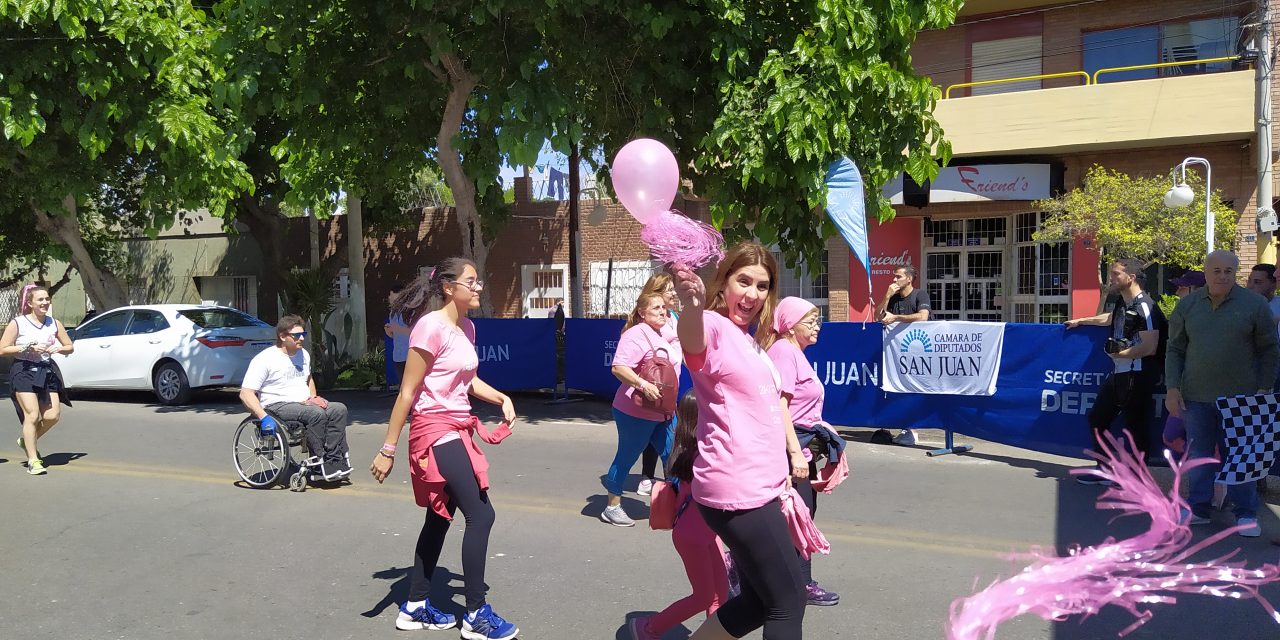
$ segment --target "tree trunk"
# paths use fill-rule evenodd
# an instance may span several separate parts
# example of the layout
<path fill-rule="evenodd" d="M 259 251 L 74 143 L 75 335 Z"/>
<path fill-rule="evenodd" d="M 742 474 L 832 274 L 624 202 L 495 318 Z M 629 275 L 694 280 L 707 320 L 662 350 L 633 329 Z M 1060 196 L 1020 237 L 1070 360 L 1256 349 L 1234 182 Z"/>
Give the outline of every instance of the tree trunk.
<path fill-rule="evenodd" d="M 437 138 L 438 160 L 447 184 L 453 193 L 462 242 L 462 255 L 475 262 L 480 279 L 485 278 L 488 247 L 482 235 L 481 219 L 477 208 L 475 184 L 465 173 L 460 156 L 453 143 L 453 137 L 459 133 L 468 99 L 477 84 L 475 77 L 454 54 L 442 56 L 440 61 L 450 89 Z M 489 289 L 484 289 L 481 294 L 481 314 L 488 317 L 493 315 L 493 307 Z"/>
<path fill-rule="evenodd" d="M 57 242 L 67 247 L 70 252 L 70 263 L 79 273 L 86 291 L 96 310 L 105 311 L 127 305 L 128 301 L 124 288 L 116 274 L 95 264 L 81 237 L 77 206 L 74 196 L 68 196 L 63 200 L 64 215 L 55 214 L 51 215 L 33 205 L 37 228 Z"/>
<path fill-rule="evenodd" d="M 257 316 L 273 325 L 279 318 L 280 298 L 284 290 L 286 270 L 281 266 L 281 258 L 284 254 L 284 218 L 275 212 L 265 209 L 255 196 L 243 195 L 236 203 L 237 219 L 249 227 L 250 233 L 259 245 L 262 258 L 262 269 L 258 291 L 258 303 Z"/>

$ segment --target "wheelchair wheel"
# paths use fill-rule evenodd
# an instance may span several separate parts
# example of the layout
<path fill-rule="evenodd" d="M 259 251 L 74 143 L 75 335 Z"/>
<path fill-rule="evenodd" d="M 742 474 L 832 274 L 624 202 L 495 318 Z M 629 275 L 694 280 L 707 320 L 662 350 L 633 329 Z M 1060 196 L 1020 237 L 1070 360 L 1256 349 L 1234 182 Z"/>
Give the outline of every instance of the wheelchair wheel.
<path fill-rule="evenodd" d="M 287 444 L 279 429 L 268 435 L 260 433 L 257 420 L 251 417 L 245 419 L 238 428 L 235 435 L 233 456 L 236 469 L 242 479 L 253 488 L 269 488 L 282 480 L 291 465 L 291 461 Z"/>
<path fill-rule="evenodd" d="M 305 491 L 307 484 L 307 471 L 300 469 L 289 478 L 289 487 L 291 491 L 297 492 L 301 492 Z"/>

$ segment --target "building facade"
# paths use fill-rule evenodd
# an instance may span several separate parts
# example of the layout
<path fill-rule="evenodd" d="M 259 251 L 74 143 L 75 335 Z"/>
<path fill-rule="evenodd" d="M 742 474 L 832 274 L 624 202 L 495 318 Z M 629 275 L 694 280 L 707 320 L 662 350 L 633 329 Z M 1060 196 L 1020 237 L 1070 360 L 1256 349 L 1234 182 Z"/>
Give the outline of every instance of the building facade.
<path fill-rule="evenodd" d="M 1096 164 L 1134 176 L 1165 176 L 1187 156 L 1204 157 L 1212 165 L 1212 186 L 1241 216 L 1233 241 L 1245 269 L 1257 260 L 1275 262 L 1271 240 L 1257 231 L 1259 167 L 1275 163 L 1275 157 L 1259 161 L 1259 119 L 1269 119 L 1272 110 L 1258 111 L 1257 79 L 1249 54 L 1265 3 L 1174 0 L 1156 3 L 1127 0 L 1045 2 L 1030 0 L 976 0 L 967 2 L 954 26 L 920 34 L 912 51 L 916 71 L 931 78 L 944 95 L 935 112 L 953 146 L 954 158 L 928 189 L 900 180 L 884 188 L 895 204 L 897 218 L 887 225 L 870 224 L 871 286 L 868 292 L 866 270 L 855 260 L 848 262 L 849 319 L 866 318 L 871 299 L 881 296 L 895 264 L 916 265 L 937 319 L 1050 323 L 1094 313 L 1099 303 L 1099 254 L 1088 238 L 1068 243 L 1036 243 L 1031 237 L 1043 218 L 1030 202 L 1081 186 L 1085 173 Z"/>

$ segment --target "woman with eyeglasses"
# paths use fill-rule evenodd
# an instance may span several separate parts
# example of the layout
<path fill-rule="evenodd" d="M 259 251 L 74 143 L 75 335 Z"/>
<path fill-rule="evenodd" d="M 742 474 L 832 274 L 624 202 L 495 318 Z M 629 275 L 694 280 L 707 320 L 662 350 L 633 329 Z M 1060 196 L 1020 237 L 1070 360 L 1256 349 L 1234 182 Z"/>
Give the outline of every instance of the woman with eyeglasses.
<path fill-rule="evenodd" d="M 675 420 L 674 412 L 660 409 L 665 398 L 674 409 L 676 388 L 663 388 L 642 376 L 641 371 L 662 356 L 672 365 L 677 379 L 681 368 L 681 348 L 662 293 L 642 293 L 627 320 L 613 356 L 611 371 L 621 383 L 613 398 L 612 411 L 618 434 L 617 450 L 604 480 L 608 496 L 600 517 L 603 522 L 620 527 L 630 527 L 636 525 L 621 505 L 624 483 L 646 446 L 652 446 L 665 464 L 672 445 Z"/>
<path fill-rule="evenodd" d="M 668 323 L 674 332 L 675 323 L 678 319 L 678 301 L 670 273 L 662 272 L 649 277 L 639 297 L 658 295 L 662 297 L 668 316 Z M 641 472 L 643 476 L 637 489 L 637 495 L 650 495 L 653 485 L 656 480 L 657 463 L 660 457 L 660 450 L 649 444 L 645 449 L 641 458 Z M 675 426 L 673 422 L 671 430 L 674 435 Z"/>
<path fill-rule="evenodd" d="M 825 391 L 816 372 L 802 351 L 818 341 L 821 321 L 819 309 L 812 302 L 796 297 L 786 297 L 778 303 L 771 323 L 764 323 L 756 335 L 778 371 L 781 379 L 781 395 L 788 410 L 809 471 L 807 478 L 793 478 L 793 484 L 812 517 L 816 514 L 816 484 L 828 492 L 829 478 L 819 475 L 813 449 L 818 449 L 833 464 L 841 460 L 844 452 L 844 441 L 822 418 Z M 839 594 L 825 590 L 812 579 L 812 561 L 801 556 L 800 562 L 804 580 L 807 605 L 830 606 L 839 604 Z"/>
<path fill-rule="evenodd" d="M 462 543 L 462 562 L 467 612 L 462 621 L 462 637 L 469 640 L 504 640 L 517 636 L 517 626 L 499 616 L 486 601 L 485 573 L 488 543 L 496 515 L 489 498 L 488 461 L 473 437 L 495 445 L 510 435 L 516 418 L 512 400 L 478 378 L 474 326 L 466 314 L 480 306 L 480 293 L 484 286 L 472 261 L 454 257 L 416 279 L 395 298 L 391 310 L 412 326 L 403 382 L 393 408 L 384 444 L 369 468 L 379 484 L 390 474 L 405 421 L 410 420 L 408 455 L 411 480 L 417 504 L 428 511 L 416 544 L 408 600 L 400 607 L 395 626 L 401 630 L 441 630 L 457 627 L 456 617 L 434 608 L 429 600 L 431 580 L 455 511 L 461 509 L 466 525 Z M 491 432 L 473 415 L 469 395 L 501 407 L 504 422 Z"/>

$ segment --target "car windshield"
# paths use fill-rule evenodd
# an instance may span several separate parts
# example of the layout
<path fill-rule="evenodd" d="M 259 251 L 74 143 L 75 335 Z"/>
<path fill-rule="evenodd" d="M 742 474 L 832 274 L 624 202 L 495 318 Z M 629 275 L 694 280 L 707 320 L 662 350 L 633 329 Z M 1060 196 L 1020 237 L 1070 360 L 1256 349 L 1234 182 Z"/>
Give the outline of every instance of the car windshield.
<path fill-rule="evenodd" d="M 200 327 L 206 329 L 240 328 L 245 327 L 271 327 L 267 323 L 253 316 L 231 309 L 188 309 L 177 312 Z"/>

